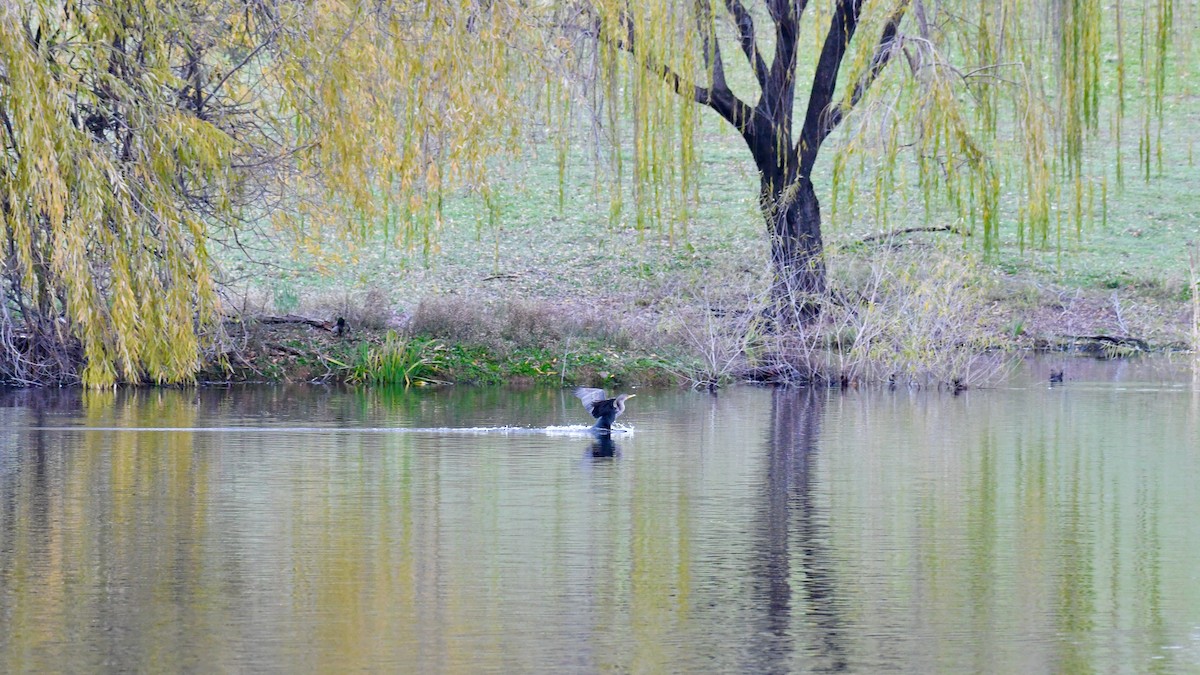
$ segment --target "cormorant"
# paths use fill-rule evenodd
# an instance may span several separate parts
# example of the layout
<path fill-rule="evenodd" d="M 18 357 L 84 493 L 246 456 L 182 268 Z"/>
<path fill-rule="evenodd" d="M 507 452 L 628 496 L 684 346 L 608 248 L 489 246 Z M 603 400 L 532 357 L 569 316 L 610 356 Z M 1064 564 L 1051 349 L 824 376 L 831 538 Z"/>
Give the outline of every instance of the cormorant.
<path fill-rule="evenodd" d="M 613 421 L 625 412 L 625 400 L 636 396 L 636 394 L 622 394 L 614 398 L 607 398 L 604 389 L 580 387 L 574 390 L 573 394 L 581 400 L 586 410 L 597 420 L 592 428 L 599 431 L 610 432 Z"/>

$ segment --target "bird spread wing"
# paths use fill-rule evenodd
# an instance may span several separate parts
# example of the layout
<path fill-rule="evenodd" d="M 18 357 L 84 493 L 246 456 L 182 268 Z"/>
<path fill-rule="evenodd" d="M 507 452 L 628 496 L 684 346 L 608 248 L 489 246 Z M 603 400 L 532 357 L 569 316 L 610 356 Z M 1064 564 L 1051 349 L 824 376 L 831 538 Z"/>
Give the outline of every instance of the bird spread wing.
<path fill-rule="evenodd" d="M 607 397 L 604 389 L 580 387 L 573 391 L 575 396 L 581 400 L 586 410 L 592 413 L 592 408 L 595 403 L 605 400 Z"/>

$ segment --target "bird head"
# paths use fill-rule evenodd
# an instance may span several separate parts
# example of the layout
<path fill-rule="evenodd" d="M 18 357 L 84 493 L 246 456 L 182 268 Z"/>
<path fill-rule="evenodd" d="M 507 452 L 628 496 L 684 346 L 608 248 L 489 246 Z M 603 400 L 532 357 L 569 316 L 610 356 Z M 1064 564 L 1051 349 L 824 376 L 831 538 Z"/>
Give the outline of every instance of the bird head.
<path fill-rule="evenodd" d="M 631 398 L 636 397 L 636 394 L 622 394 L 617 397 L 619 401 L 623 402 L 622 403 L 626 400 Z"/>

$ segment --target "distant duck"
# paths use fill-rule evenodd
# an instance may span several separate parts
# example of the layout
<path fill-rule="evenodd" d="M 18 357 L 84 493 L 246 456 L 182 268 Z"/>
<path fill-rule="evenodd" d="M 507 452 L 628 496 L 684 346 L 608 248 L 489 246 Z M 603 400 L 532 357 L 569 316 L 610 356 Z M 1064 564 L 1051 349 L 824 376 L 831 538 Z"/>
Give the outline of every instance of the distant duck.
<path fill-rule="evenodd" d="M 1052 383 L 1062 383 L 1064 380 L 1064 372 L 1062 368 L 1057 370 L 1051 370 L 1049 377 L 1049 381 Z"/>
<path fill-rule="evenodd" d="M 580 387 L 573 391 L 575 396 L 581 400 L 586 410 L 597 420 L 592 428 L 597 431 L 606 432 L 611 431 L 612 422 L 625 412 L 625 401 L 636 396 L 636 394 L 622 394 L 614 398 L 608 398 L 604 389 Z"/>

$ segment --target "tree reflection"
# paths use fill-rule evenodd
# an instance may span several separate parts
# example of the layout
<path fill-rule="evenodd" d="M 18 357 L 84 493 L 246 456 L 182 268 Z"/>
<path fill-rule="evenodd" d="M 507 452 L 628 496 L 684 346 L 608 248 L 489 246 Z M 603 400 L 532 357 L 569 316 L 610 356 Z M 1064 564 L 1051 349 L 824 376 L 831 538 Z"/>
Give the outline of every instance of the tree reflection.
<path fill-rule="evenodd" d="M 819 663 L 805 664 L 806 669 L 841 672 L 847 669 L 843 632 L 827 516 L 823 514 L 814 493 L 818 479 L 814 476 L 825 391 L 780 388 L 773 391 L 770 431 L 767 448 L 766 502 L 761 525 L 757 529 L 762 541 L 755 567 L 755 593 L 765 609 L 758 637 L 762 642 L 756 651 L 764 661 L 760 666 L 766 672 L 789 672 L 794 651 L 803 641 L 811 643 L 801 650 L 819 659 Z"/>

